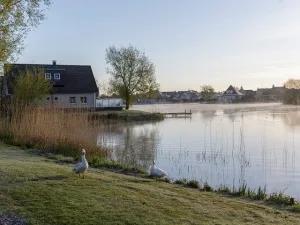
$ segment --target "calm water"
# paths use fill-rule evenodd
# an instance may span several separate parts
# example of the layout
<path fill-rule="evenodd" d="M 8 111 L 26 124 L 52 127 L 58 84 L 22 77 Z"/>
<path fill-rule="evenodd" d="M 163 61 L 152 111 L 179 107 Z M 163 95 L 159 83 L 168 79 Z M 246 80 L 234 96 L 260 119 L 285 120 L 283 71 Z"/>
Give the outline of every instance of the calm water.
<path fill-rule="evenodd" d="M 109 126 L 99 133 L 98 142 L 114 149 L 111 157 L 125 164 L 142 166 L 147 169 L 151 165 L 151 161 L 155 158 L 158 166 L 166 171 L 171 179 L 185 178 L 199 180 L 202 184 L 206 181 L 214 187 L 224 184 L 230 187 L 238 187 L 245 182 L 249 187 L 254 188 L 266 185 L 268 192 L 281 191 L 300 199 L 300 108 L 275 104 L 223 105 L 183 104 L 163 104 L 159 105 L 150 105 L 136 106 L 132 108 L 152 112 L 181 112 L 185 110 L 192 110 L 192 118 L 167 118 L 161 122 L 141 124 L 119 125 Z"/>

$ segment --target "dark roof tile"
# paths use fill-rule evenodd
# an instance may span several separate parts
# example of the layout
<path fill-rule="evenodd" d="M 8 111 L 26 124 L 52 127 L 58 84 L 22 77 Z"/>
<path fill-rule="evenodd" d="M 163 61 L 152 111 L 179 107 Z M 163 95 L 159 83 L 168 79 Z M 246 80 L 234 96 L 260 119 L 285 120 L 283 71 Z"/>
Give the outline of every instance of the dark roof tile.
<path fill-rule="evenodd" d="M 13 77 L 10 75 L 16 75 L 20 74 L 20 71 L 24 71 L 27 69 L 32 69 L 37 68 L 44 69 L 46 74 L 46 72 L 52 73 L 52 81 L 54 82 L 53 89 L 53 94 L 66 94 L 73 93 L 71 94 L 80 93 L 94 93 L 98 92 L 97 84 L 96 83 L 91 66 L 87 65 L 63 65 L 41 64 L 11 64 L 5 66 L 9 66 L 9 72 L 6 73 L 5 76 L 8 77 L 8 87 L 9 93 L 12 93 L 12 88 L 11 81 L 10 77 Z M 53 73 L 60 73 L 60 80 L 53 80 Z"/>

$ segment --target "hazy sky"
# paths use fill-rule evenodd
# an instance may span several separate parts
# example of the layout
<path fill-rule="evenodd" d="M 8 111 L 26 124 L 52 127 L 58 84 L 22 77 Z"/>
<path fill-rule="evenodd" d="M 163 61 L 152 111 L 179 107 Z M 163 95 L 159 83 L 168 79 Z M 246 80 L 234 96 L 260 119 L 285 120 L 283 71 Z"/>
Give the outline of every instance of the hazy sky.
<path fill-rule="evenodd" d="M 105 50 L 109 45 L 126 46 L 130 43 L 146 53 L 156 65 L 156 77 L 163 91 L 192 89 L 199 90 L 201 85 L 210 84 L 220 91 L 225 89 L 231 84 L 235 86 L 243 85 L 244 89 L 255 89 L 259 87 L 269 87 L 274 84 L 278 86 L 289 78 L 300 78 L 300 0 L 131 0 L 53 0 L 54 2 L 47 14 L 47 19 L 37 28 L 30 33 L 25 41 L 25 50 L 19 58 L 18 63 L 51 63 L 54 58 L 58 64 L 86 64 L 92 66 L 95 76 L 100 80 L 107 80 L 105 57 Z"/>

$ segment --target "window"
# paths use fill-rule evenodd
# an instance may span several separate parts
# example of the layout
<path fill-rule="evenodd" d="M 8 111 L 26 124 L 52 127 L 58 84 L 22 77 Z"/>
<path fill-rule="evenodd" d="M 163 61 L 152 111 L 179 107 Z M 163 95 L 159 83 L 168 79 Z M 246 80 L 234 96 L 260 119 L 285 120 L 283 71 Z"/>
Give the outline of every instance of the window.
<path fill-rule="evenodd" d="M 81 97 L 81 103 L 86 104 L 87 102 L 87 97 Z"/>
<path fill-rule="evenodd" d="M 51 73 L 46 73 L 45 76 L 45 78 L 50 80 L 51 78 Z"/>
<path fill-rule="evenodd" d="M 54 97 L 54 101 L 58 102 L 56 101 L 58 101 L 58 97 Z"/>
<path fill-rule="evenodd" d="M 54 79 L 56 80 L 60 80 L 60 73 L 54 73 Z"/>
<path fill-rule="evenodd" d="M 69 101 L 71 104 L 75 104 L 76 102 L 76 97 L 71 97 L 70 96 Z"/>

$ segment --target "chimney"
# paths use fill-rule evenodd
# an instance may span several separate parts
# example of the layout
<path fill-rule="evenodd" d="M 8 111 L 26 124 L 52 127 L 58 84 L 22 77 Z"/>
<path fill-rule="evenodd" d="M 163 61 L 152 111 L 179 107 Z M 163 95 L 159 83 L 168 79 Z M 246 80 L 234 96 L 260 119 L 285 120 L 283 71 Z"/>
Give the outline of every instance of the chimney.
<path fill-rule="evenodd" d="M 53 66 L 56 66 L 56 60 L 53 60 Z"/>

